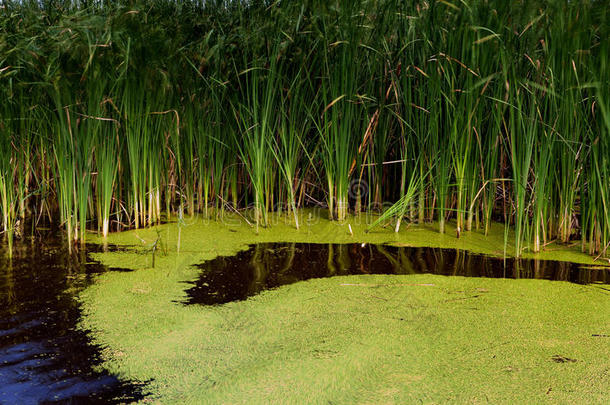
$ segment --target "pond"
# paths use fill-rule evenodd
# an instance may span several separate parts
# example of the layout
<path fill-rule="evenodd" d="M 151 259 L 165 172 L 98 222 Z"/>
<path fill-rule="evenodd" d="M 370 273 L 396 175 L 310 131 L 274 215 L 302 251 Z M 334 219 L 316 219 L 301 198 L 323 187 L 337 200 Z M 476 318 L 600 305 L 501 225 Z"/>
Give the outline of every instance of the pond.
<path fill-rule="evenodd" d="M 465 251 L 433 248 L 397 247 L 383 245 L 361 244 L 268 243 L 251 245 L 249 249 L 232 256 L 217 258 L 199 265 L 201 272 L 199 277 L 187 291 L 187 304 L 201 304 L 210 305 L 245 299 L 264 290 L 308 279 L 345 275 L 370 274 L 414 274 L 427 273 L 452 276 L 504 278 L 531 278 L 564 281 L 582 284 L 610 282 L 610 267 L 596 267 L 558 261 L 522 259 L 505 259 L 469 253 Z"/>
<path fill-rule="evenodd" d="M 27 240 L 16 245 L 12 260 L 0 254 L 0 404 L 9 403 L 127 403 L 143 398 L 143 385 L 125 381 L 99 369 L 101 348 L 91 343 L 87 332 L 77 328 L 81 315 L 78 294 L 95 281 L 99 274 L 109 269 L 90 260 L 87 254 L 102 249 L 92 245 L 76 253 L 68 254 L 63 241 L 55 238 Z M 198 279 L 188 284 L 186 304 L 216 305 L 246 299 L 263 291 L 304 280 L 344 275 L 383 274 L 397 275 L 427 273 L 449 276 L 544 279 L 583 284 L 610 283 L 610 268 L 594 267 L 554 261 L 501 259 L 454 250 L 427 248 L 395 247 L 383 245 L 356 244 L 265 243 L 253 245 L 233 256 L 219 257 L 199 265 L 201 271 Z"/>
<path fill-rule="evenodd" d="M 92 245 L 76 253 L 69 254 L 63 241 L 53 237 L 45 237 L 16 244 L 12 259 L 8 259 L 5 254 L 0 254 L 0 404 L 72 403 L 126 403 L 142 397 L 139 387 L 119 380 L 114 376 L 94 370 L 99 361 L 100 348 L 91 344 L 86 332 L 78 329 L 77 324 L 81 315 L 77 298 L 77 293 L 94 281 L 96 275 L 107 270 L 104 266 L 89 261 L 85 251 L 99 249 Z"/>

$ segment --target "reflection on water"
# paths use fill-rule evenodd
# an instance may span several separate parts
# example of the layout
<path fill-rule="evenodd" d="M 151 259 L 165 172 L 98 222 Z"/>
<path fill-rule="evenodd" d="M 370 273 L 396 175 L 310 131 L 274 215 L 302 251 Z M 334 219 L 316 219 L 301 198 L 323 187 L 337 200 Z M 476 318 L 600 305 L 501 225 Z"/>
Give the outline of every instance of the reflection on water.
<path fill-rule="evenodd" d="M 137 388 L 103 372 L 93 371 L 94 366 L 99 363 L 99 348 L 90 344 L 86 333 L 76 328 L 80 313 L 76 293 L 93 281 L 94 274 L 105 270 L 100 264 L 88 263 L 85 251 L 75 254 L 69 254 L 60 240 L 47 238 L 15 245 L 13 260 L 9 259 L 0 250 L 0 404 L 70 403 L 77 404 L 128 402 L 141 397 Z"/>
<path fill-rule="evenodd" d="M 245 299 L 263 290 L 304 280 L 339 275 L 368 274 L 405 274 L 428 273 L 453 276 L 508 278 L 528 278 L 558 280 L 584 284 L 610 282 L 610 268 L 588 268 L 574 263 L 542 260 L 510 259 L 506 260 L 454 250 L 429 248 L 395 247 L 382 245 L 338 244 L 277 243 L 252 245 L 250 249 L 229 257 L 219 257 L 200 265 L 201 275 L 187 291 L 187 304 L 218 304 Z"/>

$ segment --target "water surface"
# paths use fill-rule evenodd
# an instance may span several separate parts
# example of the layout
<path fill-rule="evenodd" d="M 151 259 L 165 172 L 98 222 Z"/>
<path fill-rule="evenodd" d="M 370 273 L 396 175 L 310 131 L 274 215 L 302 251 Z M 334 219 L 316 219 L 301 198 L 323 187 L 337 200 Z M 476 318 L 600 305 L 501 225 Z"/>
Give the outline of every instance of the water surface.
<path fill-rule="evenodd" d="M 70 254 L 62 241 L 52 237 L 45 237 L 41 239 L 32 239 L 16 244 L 12 260 L 0 251 L 0 404 L 27 404 L 50 403 L 88 404 L 95 403 L 126 403 L 142 397 L 139 387 L 119 380 L 114 376 L 94 370 L 99 361 L 99 348 L 91 344 L 86 333 L 76 328 L 81 312 L 75 295 L 94 280 L 95 275 L 107 270 L 99 264 L 88 261 L 85 250 Z M 89 250 L 96 248 L 88 245 Z"/>
<path fill-rule="evenodd" d="M 355 244 L 264 243 L 253 245 L 247 250 L 232 256 L 215 258 L 200 265 L 201 272 L 199 277 L 187 291 L 187 304 L 201 304 L 210 305 L 245 299 L 264 290 L 308 279 L 344 275 L 369 274 L 415 274 L 426 273 L 453 276 L 506 278 L 530 278 L 563 281 L 584 284 L 610 282 L 610 267 L 589 267 L 573 263 L 547 260 L 503 259 L 482 255 L 472 254 L 465 251 L 433 248 L 394 247 L 385 245 Z"/>

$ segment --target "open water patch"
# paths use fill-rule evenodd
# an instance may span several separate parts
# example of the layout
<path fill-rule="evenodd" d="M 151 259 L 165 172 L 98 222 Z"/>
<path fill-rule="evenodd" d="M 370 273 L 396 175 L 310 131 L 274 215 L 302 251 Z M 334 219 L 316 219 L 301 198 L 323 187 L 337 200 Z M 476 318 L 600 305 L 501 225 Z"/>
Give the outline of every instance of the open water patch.
<path fill-rule="evenodd" d="M 200 275 L 187 290 L 186 304 L 198 304 L 211 305 L 243 300 L 262 291 L 309 279 L 346 275 L 381 274 L 421 274 L 425 273 L 449 276 L 546 279 L 584 284 L 597 283 L 608 284 L 610 280 L 610 267 L 593 267 L 569 262 L 545 260 L 501 258 L 475 254 L 460 250 L 432 248 L 400 247 L 368 244 L 263 243 L 253 245 L 233 256 L 221 256 L 197 266 L 201 269 Z"/>
<path fill-rule="evenodd" d="M 104 266 L 89 260 L 87 253 L 102 247 L 89 245 L 77 252 L 68 252 L 65 242 L 55 237 L 22 241 L 15 245 L 13 258 L 0 254 L 0 404 L 46 404 L 67 403 L 71 404 L 126 403 L 143 398 L 141 385 L 122 380 L 96 368 L 100 363 L 100 348 L 92 344 L 86 332 L 77 327 L 81 314 L 77 294 L 84 288 L 94 282 L 96 275 L 107 270 Z M 111 246 L 107 249 L 119 249 Z"/>

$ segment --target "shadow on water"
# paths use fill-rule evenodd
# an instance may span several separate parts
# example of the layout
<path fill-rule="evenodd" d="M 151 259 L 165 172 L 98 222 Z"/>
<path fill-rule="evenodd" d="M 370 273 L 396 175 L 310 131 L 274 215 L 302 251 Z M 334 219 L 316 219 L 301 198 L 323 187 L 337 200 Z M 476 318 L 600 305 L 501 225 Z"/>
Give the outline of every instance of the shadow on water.
<path fill-rule="evenodd" d="M 67 403 L 71 404 L 112 403 L 124 403 L 143 398 L 141 386 L 121 381 L 114 376 L 93 369 L 100 363 L 100 348 L 91 344 L 85 332 L 76 328 L 81 312 L 75 295 L 94 280 L 95 275 L 106 270 L 102 265 L 88 261 L 85 250 L 75 254 L 69 254 L 62 241 L 54 238 L 21 243 L 15 246 L 13 259 L 9 259 L 0 251 L 0 404 L 44 404 Z M 93 246 L 86 246 L 88 251 L 100 248 Z"/>
<path fill-rule="evenodd" d="M 262 291 L 303 280 L 341 275 L 374 274 L 414 274 L 425 273 L 454 276 L 505 278 L 526 278 L 560 280 L 583 284 L 610 282 L 610 267 L 587 267 L 573 263 L 545 260 L 505 259 L 473 254 L 458 250 L 429 248 L 395 247 L 383 245 L 338 244 L 277 243 L 273 244 L 256 244 L 234 256 L 219 257 L 198 266 L 202 269 L 200 276 L 187 291 L 186 304 L 214 305 L 245 299 Z"/>

